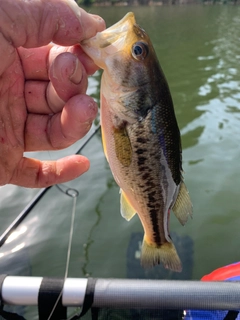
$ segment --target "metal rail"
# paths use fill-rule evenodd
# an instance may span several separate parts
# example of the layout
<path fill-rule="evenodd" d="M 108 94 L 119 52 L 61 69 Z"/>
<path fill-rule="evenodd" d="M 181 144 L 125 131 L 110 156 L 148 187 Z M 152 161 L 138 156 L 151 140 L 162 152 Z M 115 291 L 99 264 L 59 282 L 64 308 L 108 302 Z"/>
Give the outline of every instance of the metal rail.
<path fill-rule="evenodd" d="M 155 280 L 138 280 L 116 279 L 97 279 L 95 286 L 93 307 L 127 308 L 152 309 L 173 309 L 224 310 L 240 310 L 240 282 L 211 282 L 189 281 Z M 29 277 L 7 276 L 2 285 L 1 295 L 4 303 L 12 305 L 38 305 L 38 294 L 43 277 Z M 82 306 L 87 288 L 88 279 L 69 278 L 64 281 L 62 295 L 62 306 Z"/>

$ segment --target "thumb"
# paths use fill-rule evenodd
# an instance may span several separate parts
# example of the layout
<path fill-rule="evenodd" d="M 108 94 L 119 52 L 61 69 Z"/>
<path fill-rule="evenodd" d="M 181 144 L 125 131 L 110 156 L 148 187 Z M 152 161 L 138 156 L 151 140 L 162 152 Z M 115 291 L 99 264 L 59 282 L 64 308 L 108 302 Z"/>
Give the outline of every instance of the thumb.
<path fill-rule="evenodd" d="M 52 185 L 66 182 L 76 178 L 85 172 L 89 169 L 89 161 L 86 157 L 79 155 L 73 155 L 54 161 L 41 161 L 37 159 L 27 158 L 22 158 L 19 164 L 16 168 L 12 177 L 9 183 L 24 187 L 39 188 L 47 187 Z"/>

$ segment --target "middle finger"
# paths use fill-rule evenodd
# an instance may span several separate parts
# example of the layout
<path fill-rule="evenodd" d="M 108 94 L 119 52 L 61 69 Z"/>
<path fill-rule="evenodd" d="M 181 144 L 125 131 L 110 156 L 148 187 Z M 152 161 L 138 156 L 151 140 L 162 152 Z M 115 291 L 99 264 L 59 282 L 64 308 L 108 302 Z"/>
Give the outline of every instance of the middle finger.
<path fill-rule="evenodd" d="M 86 72 L 83 66 L 76 56 L 70 52 L 66 52 L 60 54 L 54 59 L 49 68 L 49 74 L 50 82 L 47 89 L 46 95 L 49 106 L 54 113 L 61 111 L 66 101 L 67 101 L 72 97 L 78 94 L 86 93 L 88 81 Z"/>

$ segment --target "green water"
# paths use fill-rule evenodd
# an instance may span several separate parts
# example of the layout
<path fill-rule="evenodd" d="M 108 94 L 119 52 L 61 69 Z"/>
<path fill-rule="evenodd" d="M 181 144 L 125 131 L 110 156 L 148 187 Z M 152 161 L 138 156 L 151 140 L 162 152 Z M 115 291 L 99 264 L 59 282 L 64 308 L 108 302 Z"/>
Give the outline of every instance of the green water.
<path fill-rule="evenodd" d="M 196 6 L 175 7 L 117 7 L 91 8 L 89 12 L 99 14 L 106 19 L 107 25 L 111 25 L 122 17 L 127 11 L 134 11 L 138 23 L 149 33 L 166 76 L 172 93 L 178 123 L 182 133 L 183 161 L 186 183 L 189 189 L 194 208 L 194 217 L 185 227 L 181 226 L 174 216 L 171 217 L 171 229 L 180 239 L 189 236 L 189 248 L 186 244 L 182 257 L 186 279 L 197 279 L 216 268 L 240 260 L 240 210 L 239 206 L 240 190 L 240 27 L 240 7 L 230 6 Z M 88 275 L 95 277 L 116 277 L 125 278 L 129 273 L 129 268 L 127 252 L 133 233 L 143 231 L 137 216 L 127 223 L 119 214 L 119 191 L 113 180 L 102 151 L 100 135 L 97 135 L 82 152 L 91 159 L 91 170 L 80 178 L 68 184 L 79 191 L 74 229 L 72 252 L 69 273 L 69 277 L 80 277 Z M 0 261 L 14 256 L 19 257 L 21 261 L 11 265 L 12 273 L 20 273 L 13 267 L 22 264 L 33 276 L 64 276 L 67 246 L 72 208 L 72 199 L 61 193 L 54 187 L 46 194 L 19 229 L 18 237 L 4 246 L 0 252 Z M 1 188 L 1 232 L 31 199 L 37 191 L 9 186 Z M 79 143 L 63 152 L 38 154 L 38 157 L 53 159 L 73 152 L 78 149 Z M 90 79 L 90 92 L 97 98 L 99 94 L 99 74 Z"/>

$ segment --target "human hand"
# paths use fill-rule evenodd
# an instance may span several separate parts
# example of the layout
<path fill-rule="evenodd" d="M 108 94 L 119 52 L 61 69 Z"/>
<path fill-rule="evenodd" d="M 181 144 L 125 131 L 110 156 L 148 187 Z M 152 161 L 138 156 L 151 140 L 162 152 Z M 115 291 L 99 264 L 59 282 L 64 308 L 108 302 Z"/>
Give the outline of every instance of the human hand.
<path fill-rule="evenodd" d="M 105 23 L 100 17 L 88 14 L 84 10 L 79 8 L 73 0 L 40 0 L 36 1 L 14 0 L 0 0 L 0 7 L 0 148 L 0 185 L 11 184 L 27 187 L 44 187 L 74 179 L 89 169 L 89 159 L 76 154 L 56 161 L 42 161 L 24 157 L 24 151 L 51 150 L 56 150 L 67 147 L 83 137 L 90 128 L 93 120 L 97 113 L 97 107 L 93 99 L 86 95 L 87 83 L 87 76 L 95 72 L 97 68 L 81 49 L 79 42 L 92 36 L 105 28 Z"/>

